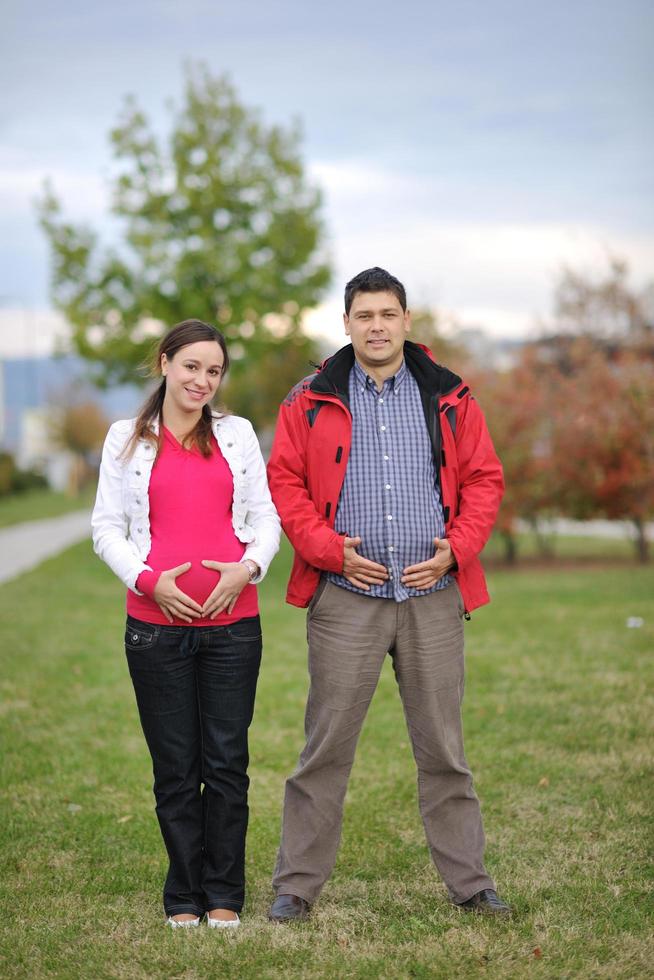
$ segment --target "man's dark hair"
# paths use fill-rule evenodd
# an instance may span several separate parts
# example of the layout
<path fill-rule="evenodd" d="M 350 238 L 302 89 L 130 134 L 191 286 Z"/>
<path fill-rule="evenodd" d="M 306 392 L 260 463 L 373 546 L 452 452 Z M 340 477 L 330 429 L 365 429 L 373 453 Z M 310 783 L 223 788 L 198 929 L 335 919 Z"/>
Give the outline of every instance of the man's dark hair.
<path fill-rule="evenodd" d="M 385 270 L 379 267 L 373 267 L 359 273 L 346 284 L 344 298 L 346 315 L 348 315 L 355 295 L 361 292 L 390 292 L 396 296 L 404 312 L 406 312 L 407 306 L 406 293 L 403 284 L 395 277 Z"/>

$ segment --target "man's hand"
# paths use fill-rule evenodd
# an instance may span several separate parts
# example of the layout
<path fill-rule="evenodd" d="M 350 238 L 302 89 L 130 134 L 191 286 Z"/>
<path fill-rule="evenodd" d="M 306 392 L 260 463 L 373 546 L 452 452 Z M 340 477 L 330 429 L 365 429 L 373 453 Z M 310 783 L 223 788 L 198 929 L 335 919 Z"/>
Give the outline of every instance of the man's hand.
<path fill-rule="evenodd" d="M 223 562 L 208 560 L 202 560 L 203 566 L 220 572 L 220 578 L 216 586 L 206 600 L 202 609 L 203 616 L 215 619 L 220 612 L 225 611 L 231 613 L 241 592 L 250 580 L 248 567 L 243 562 Z"/>
<path fill-rule="evenodd" d="M 191 561 L 162 572 L 153 591 L 154 598 L 168 620 L 171 624 L 174 617 L 189 623 L 194 619 L 199 618 L 202 612 L 202 607 L 178 588 L 175 581 L 177 577 L 190 569 Z"/>
<path fill-rule="evenodd" d="M 408 587 L 419 589 L 427 589 L 434 585 L 456 564 L 448 539 L 434 538 L 435 552 L 434 557 L 424 562 L 413 565 L 404 569 L 401 582 Z"/>
<path fill-rule="evenodd" d="M 350 583 L 360 589 L 369 590 L 370 585 L 382 584 L 388 577 L 388 573 L 386 567 L 363 557 L 356 552 L 356 548 L 361 544 L 361 537 L 352 538 L 345 536 L 344 543 L 343 575 Z"/>

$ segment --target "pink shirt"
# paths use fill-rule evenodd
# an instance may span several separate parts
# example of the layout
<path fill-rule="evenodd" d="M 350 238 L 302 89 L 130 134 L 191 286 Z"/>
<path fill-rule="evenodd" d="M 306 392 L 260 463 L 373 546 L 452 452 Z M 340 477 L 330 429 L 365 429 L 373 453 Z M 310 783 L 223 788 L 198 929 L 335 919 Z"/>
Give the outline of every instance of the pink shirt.
<path fill-rule="evenodd" d="M 233 480 L 231 472 L 216 442 L 212 438 L 212 455 L 206 458 L 195 448 L 186 450 L 169 431 L 163 426 L 162 448 L 152 470 L 149 487 L 151 549 L 145 562 L 154 570 L 141 572 L 135 586 L 145 594 L 140 597 L 130 590 L 127 594 L 127 613 L 133 617 L 153 624 L 208 626 L 224 625 L 258 613 L 257 589 L 252 585 L 245 585 L 231 614 L 222 612 L 214 619 L 200 617 L 188 624 L 177 618 L 170 624 L 153 597 L 154 588 L 162 571 L 190 561 L 191 568 L 176 578 L 177 587 L 202 605 L 220 579 L 220 573 L 201 565 L 203 559 L 232 562 L 241 560 L 246 546 L 236 538 L 232 523 Z"/>

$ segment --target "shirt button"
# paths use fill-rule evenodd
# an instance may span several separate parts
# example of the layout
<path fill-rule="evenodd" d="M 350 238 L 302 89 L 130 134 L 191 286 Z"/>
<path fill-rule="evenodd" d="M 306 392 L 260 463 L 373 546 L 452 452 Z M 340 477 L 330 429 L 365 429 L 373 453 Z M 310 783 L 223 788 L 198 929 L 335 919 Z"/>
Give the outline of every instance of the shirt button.
<path fill-rule="evenodd" d="M 386 426 L 382 425 L 381 427 L 381 431 L 386 431 Z"/>
<path fill-rule="evenodd" d="M 383 458 L 386 462 L 387 461 L 389 460 L 389 456 L 388 455 L 384 455 Z"/>
<path fill-rule="evenodd" d="M 394 550 L 394 545 L 393 547 L 392 545 L 388 547 L 388 551 L 391 552 L 395 551 Z"/>
<path fill-rule="evenodd" d="M 141 471 L 140 470 L 136 470 L 135 473 L 135 475 L 139 476 L 141 475 Z"/>
<path fill-rule="evenodd" d="M 386 490 L 390 490 L 391 489 L 391 485 L 390 484 L 386 484 L 385 488 Z"/>
<path fill-rule="evenodd" d="M 241 474 L 246 474 L 247 471 L 246 468 L 243 468 L 241 472 L 243 473 Z"/>
<path fill-rule="evenodd" d="M 382 404 L 384 403 L 384 400 L 381 396 L 379 399 L 379 403 Z"/>
<path fill-rule="evenodd" d="M 228 448 L 232 448 L 233 446 L 233 442 L 228 442 L 227 445 Z"/>
<path fill-rule="evenodd" d="M 142 528 L 138 528 L 137 531 L 140 535 L 141 534 L 143 533 L 143 529 Z"/>
<path fill-rule="evenodd" d="M 393 519 L 392 515 L 387 515 L 387 520 L 391 521 Z"/>
<path fill-rule="evenodd" d="M 239 498 L 241 499 L 241 503 L 245 503 L 247 499 L 248 498 Z"/>

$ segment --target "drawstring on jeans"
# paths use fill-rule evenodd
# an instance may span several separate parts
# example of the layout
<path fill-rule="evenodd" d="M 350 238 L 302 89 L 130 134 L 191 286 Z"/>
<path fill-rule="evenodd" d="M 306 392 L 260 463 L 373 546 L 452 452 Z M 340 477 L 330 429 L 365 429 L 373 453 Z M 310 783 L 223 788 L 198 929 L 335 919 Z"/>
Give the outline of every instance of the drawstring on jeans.
<path fill-rule="evenodd" d="M 184 631 L 184 636 L 180 648 L 180 652 L 184 655 L 192 656 L 198 653 L 200 642 L 200 632 L 198 628 L 190 628 Z"/>

